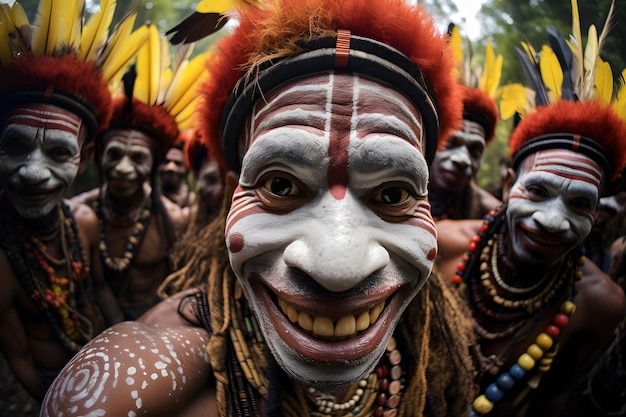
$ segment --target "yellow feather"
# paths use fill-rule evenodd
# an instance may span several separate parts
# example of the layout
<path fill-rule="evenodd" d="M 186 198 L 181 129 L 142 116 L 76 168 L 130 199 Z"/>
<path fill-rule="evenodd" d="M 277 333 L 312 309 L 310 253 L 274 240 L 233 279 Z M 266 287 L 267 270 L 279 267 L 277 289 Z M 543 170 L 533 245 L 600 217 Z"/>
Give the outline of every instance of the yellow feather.
<path fill-rule="evenodd" d="M 192 105 L 187 106 L 183 111 L 177 114 L 175 118 L 179 129 L 181 131 L 188 129 L 193 127 L 196 116 L 196 108 L 195 108 L 197 101 L 194 101 Z"/>
<path fill-rule="evenodd" d="M 85 0 L 75 0 L 75 2 L 73 5 L 73 17 L 68 17 L 69 21 L 70 32 L 68 36 L 67 44 L 69 48 L 73 50 L 77 53 L 79 53 L 80 43 L 83 25 L 83 18 L 85 6 Z"/>
<path fill-rule="evenodd" d="M 91 60 L 95 58 L 104 44 L 107 38 L 116 7 L 116 0 L 100 0 L 100 11 L 91 15 L 82 32 L 80 47 L 81 55 L 85 60 Z"/>
<path fill-rule="evenodd" d="M 32 51 L 37 56 L 42 56 L 46 54 L 49 28 L 50 17 L 52 8 L 52 1 L 40 0 L 37 12 L 37 17 L 35 21 L 33 30 Z"/>
<path fill-rule="evenodd" d="M 572 65 L 573 69 L 574 89 L 577 95 L 581 97 L 583 93 L 582 77 L 584 77 L 584 59 L 579 12 L 577 0 L 571 0 L 572 14 L 572 32 L 569 43 L 571 50 L 572 48 L 573 57 L 574 61 Z"/>
<path fill-rule="evenodd" d="M 196 7 L 196 11 L 200 13 L 217 13 L 222 14 L 232 10 L 236 8 L 236 2 L 233 0 L 201 0 Z"/>
<path fill-rule="evenodd" d="M 626 69 L 624 69 L 621 74 L 619 84 L 619 88 L 617 93 L 616 98 L 612 103 L 613 108 L 620 118 L 626 121 Z"/>
<path fill-rule="evenodd" d="M 160 77 L 160 85 L 158 98 L 156 102 L 160 104 L 164 103 L 165 96 L 174 76 L 174 73 L 172 69 L 168 67 L 163 70 Z"/>
<path fill-rule="evenodd" d="M 147 26 L 143 25 L 136 30 L 131 31 L 137 14 L 133 13 L 126 17 L 117 27 L 106 44 L 103 54 L 101 56 L 101 66 L 105 80 L 111 83 L 115 84 L 119 83 L 128 65 L 132 62 L 141 46 L 145 43 L 149 36 L 149 31 Z"/>
<path fill-rule="evenodd" d="M 18 52 L 31 51 L 32 29 L 28 17 L 20 3 L 15 2 L 11 8 L 9 14 L 17 31 L 16 35 L 16 39 L 12 39 L 13 42 Z"/>
<path fill-rule="evenodd" d="M 462 39 L 460 33 L 459 26 L 454 26 L 451 32 L 449 39 L 449 44 L 452 49 L 453 53 L 457 66 L 461 71 L 463 63 L 463 58 Z"/>
<path fill-rule="evenodd" d="M 500 103 L 500 114 L 502 119 L 506 120 L 514 116 L 516 113 L 525 114 L 527 99 L 525 88 L 522 84 L 518 83 L 504 85 L 501 90 Z"/>
<path fill-rule="evenodd" d="M 563 72 L 557 57 L 553 50 L 549 46 L 544 45 L 541 51 L 539 63 L 542 78 L 551 95 L 552 99 L 561 97 L 563 78 Z"/>
<path fill-rule="evenodd" d="M 192 91 L 191 96 L 195 96 L 194 86 L 206 78 L 208 74 L 205 69 L 205 62 L 212 52 L 206 52 L 206 53 L 198 55 L 191 60 L 184 64 L 177 70 L 166 94 L 164 101 L 168 110 L 172 114 L 177 114 L 190 103 L 186 97 L 189 93 L 188 92 Z"/>
<path fill-rule="evenodd" d="M 154 24 L 149 24 L 148 27 L 149 34 L 147 42 L 140 48 L 137 54 L 137 78 L 135 84 L 135 88 L 134 97 L 147 104 L 151 105 L 156 104 L 160 84 L 161 66 L 161 58 L 160 54 L 161 50 L 160 41 L 158 30 Z"/>
<path fill-rule="evenodd" d="M 609 63 L 604 61 L 599 57 L 597 57 L 597 61 L 595 75 L 595 97 L 599 99 L 604 104 L 608 104 L 611 102 L 613 94 L 613 79 L 611 67 Z"/>
<path fill-rule="evenodd" d="M 4 9 L 5 8 L 0 8 L 0 64 L 5 65 L 9 63 L 13 60 L 12 56 L 12 52 L 9 38 L 10 28 L 13 24 L 10 18 Z"/>
<path fill-rule="evenodd" d="M 495 98 L 497 92 L 501 77 L 503 57 L 500 55 L 496 56 L 490 41 L 488 41 L 486 49 L 486 56 L 484 68 L 480 82 L 479 87 L 489 95 L 490 97 Z"/>
<path fill-rule="evenodd" d="M 598 56 L 598 38 L 595 25 L 590 25 L 588 32 L 588 36 L 584 56 L 583 96 L 579 99 L 585 100 L 593 96 L 594 79 L 595 75 L 596 59 Z"/>
<path fill-rule="evenodd" d="M 535 49 L 534 48 L 531 44 L 525 42 L 521 42 L 521 44 L 524 50 L 531 61 L 531 62 L 535 63 L 536 61 L 537 54 Z"/>

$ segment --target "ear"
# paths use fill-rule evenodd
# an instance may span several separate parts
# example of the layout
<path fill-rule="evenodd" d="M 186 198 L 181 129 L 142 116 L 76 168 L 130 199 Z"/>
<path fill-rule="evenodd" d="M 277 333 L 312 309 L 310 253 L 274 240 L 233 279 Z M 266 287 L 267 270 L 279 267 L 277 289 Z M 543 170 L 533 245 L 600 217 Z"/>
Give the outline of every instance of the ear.
<path fill-rule="evenodd" d="M 503 184 L 502 193 L 503 198 L 502 199 L 505 204 L 508 200 L 510 191 L 512 187 L 515 182 L 516 177 L 515 176 L 515 172 L 512 168 L 508 168 L 506 172 L 506 175 L 505 180 Z"/>
<path fill-rule="evenodd" d="M 93 141 L 81 147 L 81 156 L 79 166 L 78 175 L 82 174 L 85 170 L 90 160 L 90 159 L 94 152 L 95 147 L 95 143 Z"/>

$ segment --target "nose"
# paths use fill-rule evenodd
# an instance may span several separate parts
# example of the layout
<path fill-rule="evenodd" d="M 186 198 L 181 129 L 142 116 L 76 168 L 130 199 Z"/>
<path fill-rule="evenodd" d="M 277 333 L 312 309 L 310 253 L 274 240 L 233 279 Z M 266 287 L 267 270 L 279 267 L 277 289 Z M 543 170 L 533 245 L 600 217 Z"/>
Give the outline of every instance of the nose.
<path fill-rule="evenodd" d="M 376 241 L 376 228 L 369 224 L 370 220 L 366 214 L 367 210 L 358 200 L 347 194 L 341 201 L 330 197 L 316 205 L 321 214 L 314 219 L 314 224 L 306 228 L 302 237 L 288 245 L 284 253 L 284 260 L 288 266 L 302 270 L 319 284 L 330 291 L 339 292 L 351 289 L 375 272 L 385 267 L 389 261 L 388 251 Z"/>
<path fill-rule="evenodd" d="M 51 177 L 51 173 L 44 163 L 43 157 L 40 151 L 36 150 L 30 154 L 25 164 L 19 168 L 18 173 L 23 180 L 30 184 L 37 184 L 47 180 Z"/>
<path fill-rule="evenodd" d="M 123 156 L 115 167 L 115 169 L 120 175 L 124 175 L 126 176 L 131 174 L 134 170 L 133 164 L 128 156 Z"/>
<path fill-rule="evenodd" d="M 471 165 L 471 162 L 468 150 L 465 146 L 461 146 L 454 151 L 450 157 L 453 164 L 454 164 L 458 167 L 463 168 L 463 169 Z"/>
<path fill-rule="evenodd" d="M 566 207 L 558 201 L 556 201 L 541 209 L 537 210 L 533 213 L 532 218 L 547 231 L 551 233 L 560 233 L 570 229 L 570 224 L 566 215 L 567 211 Z"/>

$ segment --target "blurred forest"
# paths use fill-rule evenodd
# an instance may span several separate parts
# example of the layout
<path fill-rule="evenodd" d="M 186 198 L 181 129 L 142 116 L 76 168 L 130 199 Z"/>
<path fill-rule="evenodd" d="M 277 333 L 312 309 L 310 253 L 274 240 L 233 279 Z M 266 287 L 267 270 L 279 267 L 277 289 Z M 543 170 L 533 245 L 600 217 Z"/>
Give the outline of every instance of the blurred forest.
<path fill-rule="evenodd" d="M 511 82 L 527 83 L 515 52 L 515 48 L 524 40 L 539 49 L 542 44 L 547 42 L 546 25 L 555 25 L 566 39 L 572 31 L 571 5 L 570 0 L 485 0 L 477 16 L 481 26 L 480 37 L 473 43 L 473 59 L 482 67 L 483 55 L 487 40 L 491 41 L 497 53 L 503 55 L 504 60 L 501 85 Z M 150 21 L 156 23 L 164 33 L 194 11 L 198 0 L 118 0 L 116 15 L 116 21 L 135 8 L 138 12 L 137 22 Z M 608 39 L 601 53 L 602 58 L 611 65 L 616 83 L 619 75 L 626 66 L 626 0 L 615 0 L 616 13 Z M 478 180 L 482 186 L 497 185 L 501 181 L 500 164 L 501 157 L 507 155 L 507 138 L 512 128 L 512 121 L 500 122 L 496 139 L 487 149 Z M 578 0 L 582 31 L 584 39 L 589 25 L 594 24 L 600 30 L 604 25 L 611 0 Z M 406 0 L 409 2 L 423 4 L 435 15 L 438 25 L 444 30 L 450 22 L 459 26 L 463 35 L 463 18 L 451 22 L 448 16 L 458 15 L 458 8 L 453 0 Z M 90 167 L 87 173 L 76 182 L 74 192 L 78 192 L 91 187 L 95 177 L 94 167 Z M 20 0 L 32 23 L 35 19 L 39 0 Z M 223 29 L 216 34 L 197 43 L 195 52 L 206 50 L 228 29 Z M 86 0 L 86 11 L 92 13 L 97 10 L 98 1 Z"/>

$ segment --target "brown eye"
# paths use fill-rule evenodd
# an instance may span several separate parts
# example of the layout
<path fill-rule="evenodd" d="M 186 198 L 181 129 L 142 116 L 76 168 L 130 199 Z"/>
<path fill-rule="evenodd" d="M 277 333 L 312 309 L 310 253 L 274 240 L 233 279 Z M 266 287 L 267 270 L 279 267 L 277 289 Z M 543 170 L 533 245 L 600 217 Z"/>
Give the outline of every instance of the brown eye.
<path fill-rule="evenodd" d="M 264 181 L 263 186 L 273 194 L 284 197 L 292 195 L 296 195 L 301 191 L 298 187 L 294 182 L 287 178 L 278 176 L 273 176 L 268 178 Z"/>
<path fill-rule="evenodd" d="M 403 188 L 394 186 L 395 187 L 389 187 L 382 189 L 376 199 L 381 202 L 387 204 L 396 204 L 400 203 L 404 201 L 409 197 L 409 193 Z"/>

